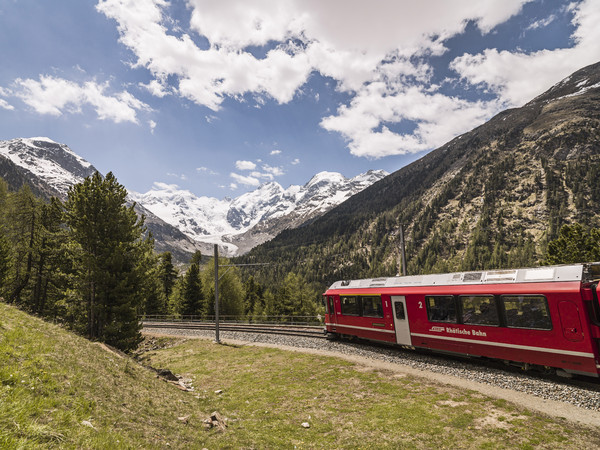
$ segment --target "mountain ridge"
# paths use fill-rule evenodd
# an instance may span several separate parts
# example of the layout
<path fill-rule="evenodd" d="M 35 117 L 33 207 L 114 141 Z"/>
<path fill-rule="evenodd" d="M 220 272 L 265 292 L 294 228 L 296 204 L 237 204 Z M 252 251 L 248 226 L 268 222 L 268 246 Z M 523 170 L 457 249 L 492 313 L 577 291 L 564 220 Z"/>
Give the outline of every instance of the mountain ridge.
<path fill-rule="evenodd" d="M 229 254 L 243 253 L 256 245 L 272 238 L 283 229 L 293 228 L 324 213 L 336 205 L 387 175 L 384 170 L 372 170 L 349 179 L 336 172 L 318 172 L 304 186 L 292 185 L 285 190 L 279 183 L 273 181 L 262 184 L 255 190 L 233 199 L 227 198 L 220 200 L 208 197 L 198 197 L 189 191 L 177 189 L 175 185 L 155 183 L 155 188 L 144 194 L 132 193 L 133 199 L 170 224 L 177 227 L 193 239 L 204 242 L 221 243 Z"/>
<path fill-rule="evenodd" d="M 600 225 L 600 151 L 600 62 L 576 72 L 521 107 L 502 111 L 487 122 L 452 140 L 362 191 L 306 226 L 283 232 L 277 238 L 256 248 L 236 261 L 241 263 L 269 261 L 281 274 L 296 266 L 308 280 L 324 285 L 340 279 L 396 275 L 399 270 L 399 232 L 401 224 L 405 233 L 409 274 L 528 266 L 542 263 L 547 241 L 554 239 L 563 224 L 579 222 L 596 227 Z M 263 267 L 257 275 L 265 283 L 274 283 L 278 275 Z"/>
<path fill-rule="evenodd" d="M 0 176 L 15 190 L 25 185 L 30 186 L 34 194 L 46 199 L 54 196 L 64 201 L 67 196 L 69 188 L 97 171 L 94 166 L 71 150 L 67 145 L 58 143 L 48 137 L 36 137 L 32 138 L 17 138 L 10 140 L 0 141 Z M 136 213 L 145 216 L 145 224 L 155 239 L 156 250 L 160 252 L 170 251 L 176 261 L 184 262 L 190 259 L 192 254 L 198 250 L 206 252 L 210 250 L 207 246 L 203 247 L 186 236 L 175 228 L 163 221 L 141 205 L 135 205 Z"/>

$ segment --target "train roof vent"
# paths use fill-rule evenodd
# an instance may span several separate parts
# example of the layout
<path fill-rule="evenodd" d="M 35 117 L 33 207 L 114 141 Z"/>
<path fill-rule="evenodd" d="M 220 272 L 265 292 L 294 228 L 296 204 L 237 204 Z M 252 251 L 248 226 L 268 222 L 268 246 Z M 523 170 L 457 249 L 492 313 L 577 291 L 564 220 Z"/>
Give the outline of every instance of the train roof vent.
<path fill-rule="evenodd" d="M 555 267 L 545 267 L 543 268 L 539 268 L 527 269 L 525 270 L 524 279 L 526 281 L 549 281 L 555 278 Z"/>
<path fill-rule="evenodd" d="M 465 273 L 464 272 L 462 281 L 465 282 L 480 282 L 483 274 L 482 272 L 472 272 L 470 273 Z"/>
<path fill-rule="evenodd" d="M 371 279 L 370 287 L 378 287 L 385 286 L 386 282 L 387 282 L 387 278 L 374 278 L 376 279 Z"/>
<path fill-rule="evenodd" d="M 485 273 L 485 277 L 484 282 L 514 282 L 517 277 L 517 270 L 499 270 L 497 271 L 489 271 Z"/>

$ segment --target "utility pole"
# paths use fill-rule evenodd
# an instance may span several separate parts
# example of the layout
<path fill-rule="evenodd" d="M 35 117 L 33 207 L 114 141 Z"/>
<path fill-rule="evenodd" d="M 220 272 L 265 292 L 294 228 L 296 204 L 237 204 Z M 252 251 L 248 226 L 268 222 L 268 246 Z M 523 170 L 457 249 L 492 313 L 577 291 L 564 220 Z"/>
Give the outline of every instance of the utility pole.
<path fill-rule="evenodd" d="M 220 344 L 219 327 L 219 282 L 220 278 L 219 276 L 218 245 L 214 243 L 214 263 L 215 285 L 214 292 L 215 290 L 215 343 Z M 258 263 L 254 264 L 227 264 L 220 267 L 228 267 L 223 273 L 221 277 L 225 276 L 229 270 L 234 267 L 249 266 L 267 265 L 270 263 Z"/>
<path fill-rule="evenodd" d="M 407 275 L 406 266 L 406 261 L 405 248 L 404 237 L 403 226 L 401 223 L 399 228 L 400 238 L 400 247 L 401 259 L 402 271 L 402 275 L 405 276 Z"/>
<path fill-rule="evenodd" d="M 215 283 L 215 334 L 216 332 L 215 339 L 216 344 L 220 344 L 219 331 L 219 298 L 218 281 L 219 283 L 218 269 L 219 265 L 218 260 L 218 245 L 214 243 L 214 261 Z"/>

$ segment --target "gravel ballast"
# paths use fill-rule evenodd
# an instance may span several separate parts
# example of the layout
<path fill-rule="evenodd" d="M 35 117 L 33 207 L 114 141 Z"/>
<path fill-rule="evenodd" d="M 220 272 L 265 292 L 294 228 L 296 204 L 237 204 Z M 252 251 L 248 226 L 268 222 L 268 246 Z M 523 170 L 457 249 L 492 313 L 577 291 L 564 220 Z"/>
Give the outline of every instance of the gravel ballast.
<path fill-rule="evenodd" d="M 405 373 L 482 392 L 487 395 L 508 400 L 543 413 L 588 425 L 600 427 L 600 384 L 575 382 L 541 378 L 527 373 L 500 369 L 464 359 L 452 358 L 405 349 L 344 341 L 330 341 L 315 338 L 265 334 L 222 331 L 219 336 L 221 340 L 256 344 L 331 356 L 337 356 L 367 366 Z M 145 327 L 143 331 L 145 334 L 214 339 L 215 332 L 208 330 L 164 329 Z"/>

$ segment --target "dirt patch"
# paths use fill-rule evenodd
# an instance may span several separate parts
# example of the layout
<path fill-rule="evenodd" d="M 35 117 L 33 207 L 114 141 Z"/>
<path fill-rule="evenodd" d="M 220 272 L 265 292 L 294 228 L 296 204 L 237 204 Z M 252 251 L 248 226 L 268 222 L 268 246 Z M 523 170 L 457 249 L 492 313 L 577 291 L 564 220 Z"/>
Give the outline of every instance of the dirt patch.
<path fill-rule="evenodd" d="M 448 406 L 453 408 L 465 406 L 469 406 L 467 402 L 458 402 L 451 400 L 444 400 L 446 401 L 441 401 L 437 402 L 437 405 L 444 406 Z"/>
<path fill-rule="evenodd" d="M 480 418 L 475 420 L 475 429 L 490 428 L 509 429 L 513 427 L 512 421 L 517 420 L 527 420 L 527 417 L 520 415 L 507 417 L 505 412 L 500 411 L 493 409 L 489 411 L 487 416 Z"/>
<path fill-rule="evenodd" d="M 127 355 L 126 355 L 118 350 L 109 346 L 104 343 L 98 342 L 96 342 L 96 345 L 108 352 L 122 359 L 127 358 Z"/>

